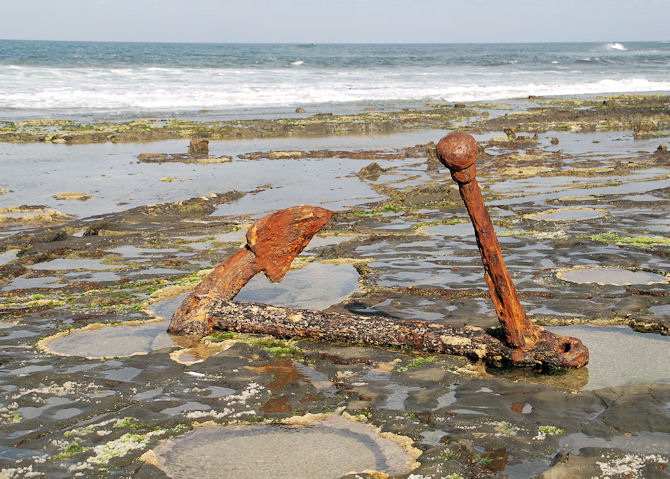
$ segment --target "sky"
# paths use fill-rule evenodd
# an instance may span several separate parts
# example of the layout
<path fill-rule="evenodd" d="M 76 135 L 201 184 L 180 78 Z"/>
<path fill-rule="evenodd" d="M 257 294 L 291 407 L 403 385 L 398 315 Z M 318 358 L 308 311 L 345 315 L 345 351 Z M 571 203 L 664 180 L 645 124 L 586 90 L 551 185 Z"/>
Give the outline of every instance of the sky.
<path fill-rule="evenodd" d="M 516 42 L 604 41 L 670 41 L 670 0 L 305 0 L 0 0 L 0 39 L 101 41 L 309 43 L 449 43 Z"/>

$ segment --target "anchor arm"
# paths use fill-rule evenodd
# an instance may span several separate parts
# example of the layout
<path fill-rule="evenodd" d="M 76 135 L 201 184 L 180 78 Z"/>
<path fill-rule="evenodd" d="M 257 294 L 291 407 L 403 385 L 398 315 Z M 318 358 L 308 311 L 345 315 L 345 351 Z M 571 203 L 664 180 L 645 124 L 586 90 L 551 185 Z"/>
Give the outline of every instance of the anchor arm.
<path fill-rule="evenodd" d="M 217 266 L 196 288 L 184 301 L 172 317 L 168 330 L 171 334 L 205 334 L 211 331 L 214 323 L 211 315 L 212 305 L 221 300 L 232 300 L 253 276 L 263 271 L 271 282 L 280 282 L 289 269 L 292 262 L 307 245 L 312 238 L 332 218 L 332 212 L 323 208 L 311 206 L 297 206 L 275 212 L 254 222 L 246 233 L 247 244 L 234 255 Z"/>

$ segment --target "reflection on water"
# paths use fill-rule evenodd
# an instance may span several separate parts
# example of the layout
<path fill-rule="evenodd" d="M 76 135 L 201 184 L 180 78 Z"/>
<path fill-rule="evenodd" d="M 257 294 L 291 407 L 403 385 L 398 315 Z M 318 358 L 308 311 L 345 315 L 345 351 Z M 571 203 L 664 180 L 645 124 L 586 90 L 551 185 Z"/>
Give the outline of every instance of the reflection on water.
<path fill-rule="evenodd" d="M 350 294 L 358 290 L 358 280 L 359 276 L 355 268 L 349 264 L 339 265 L 312 263 L 299 270 L 289 271 L 281 283 L 272 283 L 263 275 L 256 275 L 240 292 L 234 300 L 265 303 L 277 306 L 320 310 L 342 301 Z"/>
<path fill-rule="evenodd" d="M 46 288 L 53 289 L 63 287 L 67 285 L 59 280 L 59 278 L 52 276 L 42 276 L 44 277 L 28 278 L 18 277 L 13 279 L 11 283 L 10 283 L 1 290 L 5 291 L 28 289 Z"/>
<path fill-rule="evenodd" d="M 567 326 L 546 328 L 557 334 L 579 338 L 589 348 L 590 360 L 586 367 L 574 370 L 557 371 L 551 374 L 542 374 L 529 369 L 519 368 L 508 370 L 497 370 L 491 367 L 488 372 L 495 375 L 536 383 L 545 383 L 573 390 L 585 389 L 590 390 L 608 387 L 650 383 L 670 383 L 670 337 L 656 334 L 638 333 L 625 326 L 602 327 L 589 325 Z"/>
<path fill-rule="evenodd" d="M 444 224 L 422 228 L 422 232 L 432 235 L 466 237 L 474 237 L 474 230 L 472 224 L 469 222 L 460 223 L 449 225 L 444 225 Z"/>
<path fill-rule="evenodd" d="M 31 265 L 28 266 L 29 269 L 40 270 L 52 270 L 56 271 L 71 270 L 84 269 L 92 271 L 97 270 L 107 270 L 115 268 L 115 266 L 102 263 L 102 260 L 98 259 L 65 258 L 64 258 L 59 258 Z"/>

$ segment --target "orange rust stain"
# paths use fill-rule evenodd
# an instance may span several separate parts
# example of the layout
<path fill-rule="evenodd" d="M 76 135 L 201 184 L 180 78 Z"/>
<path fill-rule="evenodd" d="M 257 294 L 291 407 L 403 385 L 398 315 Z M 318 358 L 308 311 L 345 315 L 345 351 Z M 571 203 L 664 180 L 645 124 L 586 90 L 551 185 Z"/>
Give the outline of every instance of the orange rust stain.
<path fill-rule="evenodd" d="M 285 397 L 272 397 L 262 406 L 258 410 L 269 413 L 276 413 L 291 412 L 292 408 L 287 403 L 288 399 Z"/>
<path fill-rule="evenodd" d="M 501 472 L 505 470 L 510 455 L 504 447 L 500 449 L 490 450 L 486 456 L 483 456 L 491 461 L 484 467 L 484 468 L 494 472 Z"/>
<path fill-rule="evenodd" d="M 306 378 L 301 372 L 296 369 L 291 360 L 279 360 L 260 367 L 250 367 L 250 369 L 260 374 L 271 374 L 274 376 L 274 380 L 267 385 L 268 389 L 285 391 L 288 384 L 295 383 Z"/>

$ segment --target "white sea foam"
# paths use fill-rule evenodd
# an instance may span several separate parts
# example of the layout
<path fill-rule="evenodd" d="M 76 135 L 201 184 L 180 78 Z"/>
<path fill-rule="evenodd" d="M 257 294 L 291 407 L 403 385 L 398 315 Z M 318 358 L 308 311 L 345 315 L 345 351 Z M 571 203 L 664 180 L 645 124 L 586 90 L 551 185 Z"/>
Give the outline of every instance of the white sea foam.
<path fill-rule="evenodd" d="M 609 43 L 607 44 L 607 48 L 611 50 L 626 51 L 627 49 L 625 46 L 620 43 L 615 43 Z"/>
<path fill-rule="evenodd" d="M 37 66 L 0 66 L 0 109 L 43 110 L 178 110 L 283 107 L 314 104 L 389 101 L 471 101 L 547 95 L 564 95 L 636 92 L 670 91 L 670 79 L 665 74 L 641 73 L 624 75 L 620 71 L 600 70 L 586 74 L 582 69 L 559 67 L 536 69 L 514 66 L 495 68 L 476 66 L 441 68 L 356 68 L 336 70 L 309 68 L 169 68 L 165 67 L 79 68 L 64 68 Z"/>

